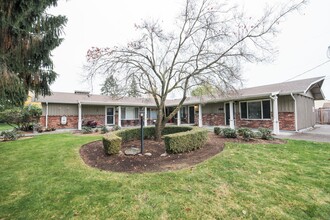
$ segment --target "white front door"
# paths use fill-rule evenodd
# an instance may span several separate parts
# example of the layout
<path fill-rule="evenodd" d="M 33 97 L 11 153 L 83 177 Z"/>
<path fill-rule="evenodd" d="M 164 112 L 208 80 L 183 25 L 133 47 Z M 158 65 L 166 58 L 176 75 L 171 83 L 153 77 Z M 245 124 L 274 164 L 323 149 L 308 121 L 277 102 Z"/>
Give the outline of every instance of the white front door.
<path fill-rule="evenodd" d="M 115 124 L 114 123 L 114 107 L 107 107 L 106 110 L 106 124 L 111 125 Z"/>

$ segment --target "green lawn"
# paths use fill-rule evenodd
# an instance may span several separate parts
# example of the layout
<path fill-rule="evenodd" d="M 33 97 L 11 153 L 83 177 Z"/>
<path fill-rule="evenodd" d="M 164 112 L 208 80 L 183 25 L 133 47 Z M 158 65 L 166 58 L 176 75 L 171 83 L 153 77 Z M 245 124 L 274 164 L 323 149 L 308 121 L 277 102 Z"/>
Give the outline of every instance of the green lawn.
<path fill-rule="evenodd" d="M 3 131 L 7 130 L 11 130 L 14 128 L 6 124 L 2 123 L 0 123 L 0 132 Z"/>
<path fill-rule="evenodd" d="M 224 152 L 195 167 L 173 172 L 138 174 L 125 174 L 100 171 L 86 166 L 81 159 L 78 152 L 81 145 L 99 138 L 94 136 L 76 136 L 69 134 L 40 135 L 31 139 L 19 140 L 15 142 L 0 142 L 0 219 L 167 219 L 313 219 L 330 219 L 330 144 L 299 141 L 290 141 L 284 145 L 267 145 L 227 144 Z"/>

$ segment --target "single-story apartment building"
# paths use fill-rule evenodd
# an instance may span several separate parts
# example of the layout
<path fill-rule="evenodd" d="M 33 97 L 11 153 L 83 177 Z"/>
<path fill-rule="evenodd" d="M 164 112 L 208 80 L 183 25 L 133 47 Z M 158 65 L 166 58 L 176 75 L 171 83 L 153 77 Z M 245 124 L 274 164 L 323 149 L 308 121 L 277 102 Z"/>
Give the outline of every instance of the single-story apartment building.
<path fill-rule="evenodd" d="M 185 124 L 196 124 L 201 127 L 204 126 L 228 126 L 232 128 L 241 127 L 257 128 L 262 127 L 272 129 L 275 134 L 279 134 L 279 130 L 297 131 L 315 126 L 316 121 L 314 104 L 314 100 L 322 100 L 325 98 L 321 89 L 325 77 L 311 78 L 255 87 L 238 90 L 234 93 L 225 95 L 213 96 L 190 97 L 186 99 L 183 106 L 171 122 L 178 125 Z M 100 125 L 105 125 L 109 126 L 118 125 L 122 127 L 140 125 L 139 114 L 143 112 L 145 116 L 144 123 L 148 125 L 152 124 L 157 117 L 156 106 L 153 98 L 139 98 L 125 97 L 120 99 L 102 95 L 94 95 L 87 92 L 81 92 L 77 91 L 74 93 L 54 92 L 51 96 L 41 97 L 35 101 L 41 102 L 43 113 L 41 119 L 41 125 L 46 127 L 65 128 L 75 128 L 80 130 L 86 121 L 94 120 Z M 179 99 L 166 100 L 166 114 L 169 114 L 179 103 Z"/>

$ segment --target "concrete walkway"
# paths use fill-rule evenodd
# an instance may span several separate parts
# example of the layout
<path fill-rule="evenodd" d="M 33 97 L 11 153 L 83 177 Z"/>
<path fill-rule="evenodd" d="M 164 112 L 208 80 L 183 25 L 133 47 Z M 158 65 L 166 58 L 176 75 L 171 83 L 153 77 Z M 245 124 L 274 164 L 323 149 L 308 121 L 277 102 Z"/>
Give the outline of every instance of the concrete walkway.
<path fill-rule="evenodd" d="M 279 135 L 276 135 L 277 138 L 293 139 L 298 140 L 304 140 L 318 142 L 326 142 L 330 143 L 330 125 L 317 125 L 312 129 L 306 130 L 299 132 L 293 132 L 281 131 Z"/>

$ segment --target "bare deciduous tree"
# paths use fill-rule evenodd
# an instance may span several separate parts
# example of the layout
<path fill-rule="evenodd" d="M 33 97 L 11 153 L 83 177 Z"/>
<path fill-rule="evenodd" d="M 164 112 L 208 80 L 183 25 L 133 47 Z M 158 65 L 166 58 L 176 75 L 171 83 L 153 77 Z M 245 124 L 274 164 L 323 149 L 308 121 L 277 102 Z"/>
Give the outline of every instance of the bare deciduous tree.
<path fill-rule="evenodd" d="M 305 4 L 305 0 L 280 7 L 275 7 L 264 10 L 264 14 L 258 18 L 247 17 L 235 7 L 224 4 L 215 3 L 209 0 L 186 0 L 184 7 L 177 21 L 176 30 L 166 33 L 157 22 L 145 21 L 136 27 L 141 33 L 140 39 L 129 43 L 126 47 L 102 48 L 92 48 L 87 52 L 88 66 L 88 80 L 99 74 L 115 75 L 124 83 L 130 81 L 133 76 L 140 88 L 141 92 L 151 95 L 155 102 L 158 112 L 156 124 L 156 139 L 160 140 L 161 132 L 168 121 L 178 112 L 185 100 L 190 89 L 201 84 L 206 84 L 213 86 L 221 91 L 232 90 L 237 83 L 241 82 L 240 65 L 241 61 L 260 62 L 272 57 L 273 47 L 270 41 L 278 34 L 277 25 L 286 15 L 298 9 Z M 165 101 L 169 94 L 176 91 L 181 91 L 182 97 L 178 105 L 167 117 L 164 113 Z"/>

